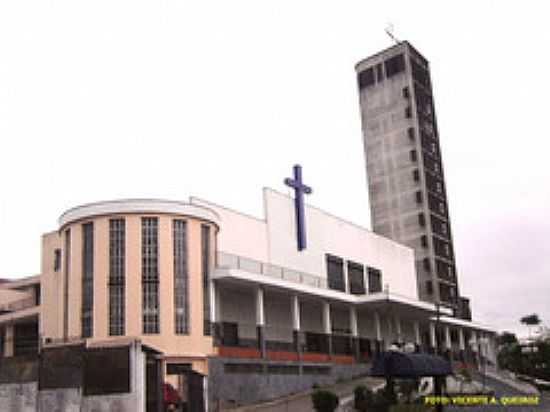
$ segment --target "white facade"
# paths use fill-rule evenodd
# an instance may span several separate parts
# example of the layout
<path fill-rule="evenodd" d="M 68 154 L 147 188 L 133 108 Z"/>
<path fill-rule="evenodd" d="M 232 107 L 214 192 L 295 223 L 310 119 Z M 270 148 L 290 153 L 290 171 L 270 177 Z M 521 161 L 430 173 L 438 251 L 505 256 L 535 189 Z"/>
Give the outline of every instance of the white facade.
<path fill-rule="evenodd" d="M 323 278 L 327 277 L 326 254 L 334 255 L 344 259 L 381 270 L 384 288 L 388 287 L 390 292 L 413 300 L 418 300 L 413 250 L 407 247 L 309 205 L 305 205 L 307 248 L 302 251 L 297 251 L 294 202 L 293 198 L 270 189 L 264 189 L 264 219 L 259 219 L 195 198 L 190 199 L 192 203 L 205 206 L 215 211 L 220 217 L 221 223 L 218 238 L 218 250 L 223 252 L 290 269 Z"/>

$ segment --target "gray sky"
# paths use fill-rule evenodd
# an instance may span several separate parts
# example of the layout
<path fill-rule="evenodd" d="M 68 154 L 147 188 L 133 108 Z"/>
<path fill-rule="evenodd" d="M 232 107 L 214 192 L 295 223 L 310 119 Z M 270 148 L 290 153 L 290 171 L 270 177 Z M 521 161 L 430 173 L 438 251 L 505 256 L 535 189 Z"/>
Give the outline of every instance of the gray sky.
<path fill-rule="evenodd" d="M 55 229 L 58 215 L 65 209 L 81 203 L 123 197 L 158 197 L 182 200 L 193 194 L 258 216 L 262 210 L 261 187 L 285 188 L 282 183 L 296 161 L 304 165 L 304 178 L 315 190 L 308 202 L 370 228 L 370 222 L 354 63 L 392 44 L 383 30 L 391 20 L 398 38 L 408 40 L 430 59 L 461 291 L 471 299 L 475 319 L 524 334 L 518 320 L 523 315 L 536 312 L 550 324 L 550 253 L 548 127 L 550 57 L 546 2 L 464 1 L 385 2 L 265 1 L 127 1 L 1 1 L 0 7 L 0 277 L 12 278 L 40 272 L 40 233 Z"/>

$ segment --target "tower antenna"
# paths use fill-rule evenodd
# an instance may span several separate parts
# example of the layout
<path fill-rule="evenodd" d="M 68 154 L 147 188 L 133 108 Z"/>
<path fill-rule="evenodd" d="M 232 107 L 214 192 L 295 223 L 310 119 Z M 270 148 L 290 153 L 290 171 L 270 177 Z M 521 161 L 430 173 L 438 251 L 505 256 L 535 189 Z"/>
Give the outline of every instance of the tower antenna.
<path fill-rule="evenodd" d="M 387 27 L 385 29 L 386 34 L 397 44 L 401 43 L 400 42 L 394 35 L 393 33 L 394 31 L 394 27 L 392 23 L 389 23 Z"/>

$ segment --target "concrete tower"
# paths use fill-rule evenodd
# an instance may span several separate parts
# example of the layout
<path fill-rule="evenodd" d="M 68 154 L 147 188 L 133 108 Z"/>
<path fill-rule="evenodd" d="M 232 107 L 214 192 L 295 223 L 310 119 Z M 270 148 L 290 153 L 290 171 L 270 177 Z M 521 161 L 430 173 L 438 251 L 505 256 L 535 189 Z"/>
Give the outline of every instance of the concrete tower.
<path fill-rule="evenodd" d="M 361 61 L 356 66 L 360 98 L 363 136 L 370 200 L 372 227 L 375 232 L 414 248 L 417 273 L 418 290 L 420 299 L 441 304 L 454 309 L 457 317 L 471 318 L 468 299 L 460 297 L 459 292 L 446 192 L 428 60 L 407 42 L 401 42 Z"/>

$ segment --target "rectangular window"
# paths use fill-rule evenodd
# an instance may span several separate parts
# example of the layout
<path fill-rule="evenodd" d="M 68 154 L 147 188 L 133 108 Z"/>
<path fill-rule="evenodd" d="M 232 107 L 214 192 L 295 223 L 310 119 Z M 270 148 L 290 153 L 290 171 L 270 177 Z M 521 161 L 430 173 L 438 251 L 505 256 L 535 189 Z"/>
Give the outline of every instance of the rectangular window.
<path fill-rule="evenodd" d="M 416 183 L 417 182 L 420 180 L 419 177 L 420 176 L 419 171 L 420 170 L 417 169 L 413 170 L 413 179 Z"/>
<path fill-rule="evenodd" d="M 384 78 L 383 75 L 383 71 L 382 64 L 377 64 L 376 67 L 377 81 L 378 83 L 382 82 Z"/>
<path fill-rule="evenodd" d="M 418 204 L 422 204 L 423 202 L 423 196 L 421 191 L 417 191 L 416 194 L 416 203 Z"/>
<path fill-rule="evenodd" d="M 417 160 L 417 154 L 416 150 L 411 150 L 410 153 L 410 158 L 412 162 L 416 162 Z"/>
<path fill-rule="evenodd" d="M 141 219 L 142 227 L 142 312 L 143 334 L 154 334 L 159 333 L 159 282 L 158 261 L 159 257 L 158 248 L 158 218 L 154 217 L 145 217 Z"/>
<path fill-rule="evenodd" d="M 407 86 L 402 89 L 403 98 L 408 99 L 410 96 L 409 88 Z"/>
<path fill-rule="evenodd" d="M 422 235 L 421 238 L 421 243 L 422 247 L 427 248 L 428 246 L 428 239 L 426 235 Z"/>
<path fill-rule="evenodd" d="M 367 270 L 368 272 L 368 285 L 369 293 L 377 293 L 382 291 L 382 275 L 380 270 L 375 268 L 370 267 L 369 266 Z"/>
<path fill-rule="evenodd" d="M 407 108 L 406 106 L 405 113 L 405 117 L 409 119 L 410 118 L 412 118 L 412 110 L 410 106 L 408 106 Z"/>
<path fill-rule="evenodd" d="M 61 249 L 58 248 L 54 250 L 54 271 L 56 272 L 60 270 L 61 268 Z"/>
<path fill-rule="evenodd" d="M 364 70 L 358 74 L 358 81 L 360 90 L 367 87 L 374 85 L 375 83 L 374 69 L 371 67 L 365 70 Z"/>
<path fill-rule="evenodd" d="M 426 281 L 426 287 L 427 293 L 431 295 L 432 293 L 433 295 L 433 285 L 432 281 Z"/>
<path fill-rule="evenodd" d="M 182 220 L 173 220 L 173 238 L 174 260 L 174 298 L 175 320 L 175 334 L 188 334 L 188 282 L 187 259 L 187 230 L 186 221 Z"/>
<path fill-rule="evenodd" d="M 210 295 L 209 291 L 210 271 L 210 230 L 209 226 L 203 224 L 201 227 L 201 259 L 202 263 L 203 297 L 203 317 L 204 321 L 203 328 L 203 333 L 206 337 L 211 335 L 210 314 Z"/>
<path fill-rule="evenodd" d="M 109 293 L 109 335 L 114 336 L 125 335 L 125 219 L 111 219 L 109 222 L 109 279 L 108 283 Z"/>
<path fill-rule="evenodd" d="M 405 60 L 403 54 L 399 54 L 385 61 L 386 76 L 389 78 L 405 70 Z"/>
<path fill-rule="evenodd" d="M 418 216 L 418 221 L 420 226 L 423 227 L 426 225 L 426 219 L 424 214 L 422 213 L 421 212 Z"/>
<path fill-rule="evenodd" d="M 332 255 L 327 254 L 326 257 L 327 268 L 327 272 L 328 288 L 341 291 L 345 291 L 344 275 L 343 270 L 343 259 Z"/>
<path fill-rule="evenodd" d="M 415 129 L 412 127 L 411 127 L 407 129 L 408 136 L 411 141 L 415 139 Z"/>
<path fill-rule="evenodd" d="M 430 259 L 427 257 L 423 259 L 423 266 L 426 272 L 431 272 L 431 268 Z"/>
<path fill-rule="evenodd" d="M 88 338 L 92 336 L 93 330 L 93 285 L 94 263 L 94 249 L 93 245 L 94 241 L 93 223 L 87 223 L 82 225 L 82 297 L 81 320 L 81 334 L 83 338 Z"/>
<path fill-rule="evenodd" d="M 365 294 L 364 275 L 364 269 L 363 265 L 352 262 L 348 262 L 348 276 L 350 294 L 359 295 Z"/>

